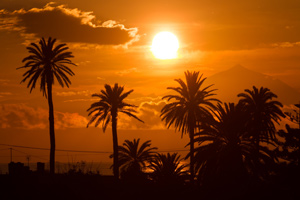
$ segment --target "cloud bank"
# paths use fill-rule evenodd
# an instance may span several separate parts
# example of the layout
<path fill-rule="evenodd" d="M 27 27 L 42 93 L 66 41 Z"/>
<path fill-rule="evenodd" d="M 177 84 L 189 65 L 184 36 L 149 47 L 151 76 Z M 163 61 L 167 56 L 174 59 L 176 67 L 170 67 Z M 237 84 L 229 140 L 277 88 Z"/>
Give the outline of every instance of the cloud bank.
<path fill-rule="evenodd" d="M 30 107 L 25 104 L 2 104 L 0 107 L 0 128 L 3 129 L 11 128 L 31 130 L 34 129 L 44 129 L 48 128 L 48 110 L 40 108 L 34 108 Z M 77 113 L 67 113 L 55 111 L 54 115 L 55 119 L 55 129 L 76 128 L 81 128 L 85 127 L 88 122 L 86 118 L 82 116 Z"/>
<path fill-rule="evenodd" d="M 51 36 L 65 42 L 85 44 L 108 45 L 127 45 L 139 40 L 138 29 L 136 28 L 126 28 L 125 25 L 119 23 L 113 20 L 103 21 L 99 21 L 93 13 L 94 12 L 88 12 L 82 11 L 77 8 L 69 8 L 65 5 L 56 5 L 53 3 L 49 3 L 42 8 L 34 8 L 27 10 L 22 9 L 11 12 L 4 10 L 0 10 L 0 30 L 13 31 L 18 31 L 25 39 L 29 40 L 34 38 L 47 37 Z"/>
<path fill-rule="evenodd" d="M 0 129 L 11 129 L 9 128 L 30 130 L 37 129 L 47 129 L 49 125 L 48 116 L 48 110 L 41 108 L 33 108 L 25 104 L 0 104 Z M 142 123 L 135 119 L 124 114 L 119 114 L 118 125 L 118 129 L 129 130 L 165 130 L 166 128 L 160 117 L 160 112 L 162 108 L 166 103 L 160 100 L 155 100 L 151 101 L 149 100 L 141 103 L 137 109 L 137 116 L 146 123 Z M 72 113 L 55 111 L 54 115 L 55 119 L 55 129 L 78 128 L 85 128 L 88 122 L 88 117 L 83 116 L 77 113 Z M 99 127 L 101 129 L 101 123 Z"/>
<path fill-rule="evenodd" d="M 165 102 L 160 100 L 161 101 L 146 101 L 141 103 L 137 109 L 137 115 L 140 119 L 144 121 L 144 123 L 142 123 L 135 119 L 131 117 L 129 117 L 125 115 L 120 115 L 118 123 L 118 128 L 123 129 L 135 129 L 133 130 L 139 129 L 144 130 L 142 129 L 153 130 L 164 130 L 167 128 L 161 120 L 160 115 L 162 107 L 167 104 Z"/>

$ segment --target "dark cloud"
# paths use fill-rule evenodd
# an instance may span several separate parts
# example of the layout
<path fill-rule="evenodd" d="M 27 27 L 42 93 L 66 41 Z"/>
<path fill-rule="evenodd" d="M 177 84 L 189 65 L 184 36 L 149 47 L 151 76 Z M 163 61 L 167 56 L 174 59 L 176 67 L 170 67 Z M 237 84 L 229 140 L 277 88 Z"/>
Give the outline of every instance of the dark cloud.
<path fill-rule="evenodd" d="M 63 5 L 55 6 L 52 4 L 48 4 L 43 8 L 33 8 L 29 10 L 17 10 L 13 12 L 3 11 L 5 10 L 0 11 L 0 29 L 13 30 L 21 31 L 23 35 L 33 35 L 39 38 L 42 37 L 55 37 L 64 42 L 85 43 L 104 45 L 123 45 L 131 43 L 138 40 L 139 36 L 137 33 L 138 29 L 136 28 L 126 28 L 124 25 L 112 20 L 110 20 L 103 22 L 97 21 L 92 12 L 85 12 L 78 9 L 72 9 L 68 8 Z"/>

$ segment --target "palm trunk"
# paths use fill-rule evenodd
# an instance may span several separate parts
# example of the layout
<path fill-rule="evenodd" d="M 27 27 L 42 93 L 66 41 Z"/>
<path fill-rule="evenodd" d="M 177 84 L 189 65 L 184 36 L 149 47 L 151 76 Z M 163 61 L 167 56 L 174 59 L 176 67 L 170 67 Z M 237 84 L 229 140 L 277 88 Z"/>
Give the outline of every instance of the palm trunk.
<path fill-rule="evenodd" d="M 118 180 L 119 178 L 119 171 L 118 154 L 118 146 L 117 129 L 117 119 L 116 114 L 112 114 L 112 127 L 113 143 L 113 155 L 114 153 L 113 160 L 113 171 L 115 179 Z"/>
<path fill-rule="evenodd" d="M 298 108 L 299 108 L 298 115 L 298 119 L 299 131 L 300 129 L 300 103 L 299 101 Z"/>
<path fill-rule="evenodd" d="M 259 137 L 260 139 L 259 135 L 260 134 L 256 135 L 254 138 L 255 152 L 256 159 L 257 158 L 259 158 L 259 149 L 260 145 L 259 144 L 260 142 Z M 259 171 L 262 170 L 258 168 L 258 167 L 257 165 L 254 172 L 255 178 L 257 178 L 258 180 L 259 175 Z"/>
<path fill-rule="evenodd" d="M 193 186 L 194 184 L 194 128 L 191 128 L 190 133 L 190 156 L 191 154 L 190 159 L 190 182 Z"/>
<path fill-rule="evenodd" d="M 49 111 L 49 122 L 50 140 L 50 173 L 52 176 L 55 172 L 55 138 L 54 121 L 54 112 L 52 96 L 52 85 L 51 83 L 47 83 L 47 88 Z"/>

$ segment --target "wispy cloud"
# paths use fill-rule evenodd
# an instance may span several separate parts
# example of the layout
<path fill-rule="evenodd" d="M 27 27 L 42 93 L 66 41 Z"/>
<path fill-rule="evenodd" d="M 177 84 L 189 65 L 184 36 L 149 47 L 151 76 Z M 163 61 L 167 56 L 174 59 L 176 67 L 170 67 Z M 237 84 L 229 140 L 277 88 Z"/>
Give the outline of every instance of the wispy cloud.
<path fill-rule="evenodd" d="M 139 40 L 138 29 L 134 27 L 130 28 L 125 27 L 125 25 L 113 20 L 102 21 L 96 18 L 93 12 L 89 12 L 83 11 L 77 8 L 70 8 L 65 5 L 57 5 L 54 3 L 49 3 L 42 8 L 32 8 L 28 10 L 23 9 L 12 11 L 0 10 L 0 29 L 10 31 L 18 31 L 26 39 L 31 40 L 36 38 L 52 36 L 64 42 L 68 42 L 80 44 L 103 45 L 127 45 Z"/>
<path fill-rule="evenodd" d="M 131 68 L 129 69 L 128 69 L 116 72 L 117 75 L 121 76 L 134 72 L 138 72 L 138 69 L 136 68 Z"/>
<path fill-rule="evenodd" d="M 295 47 L 300 47 L 300 42 L 283 42 L 279 43 L 276 43 L 272 44 L 272 47 L 288 48 Z"/>
<path fill-rule="evenodd" d="M 0 98 L 5 96 L 9 96 L 13 94 L 10 92 L 0 92 Z"/>
<path fill-rule="evenodd" d="M 0 92 L 0 95 L 12 95 L 12 93 L 10 92 Z"/>
<path fill-rule="evenodd" d="M 59 96 L 65 96 L 63 97 L 72 96 L 77 96 L 75 95 L 84 96 L 89 96 L 93 93 L 91 91 L 85 90 L 83 91 L 77 91 L 61 92 L 56 92 L 56 95 Z"/>
<path fill-rule="evenodd" d="M 73 99 L 69 100 L 65 100 L 64 102 L 82 102 L 95 101 L 95 99 Z"/>
<path fill-rule="evenodd" d="M 101 77 L 97 77 L 97 80 L 102 81 L 107 80 L 105 78 Z"/>

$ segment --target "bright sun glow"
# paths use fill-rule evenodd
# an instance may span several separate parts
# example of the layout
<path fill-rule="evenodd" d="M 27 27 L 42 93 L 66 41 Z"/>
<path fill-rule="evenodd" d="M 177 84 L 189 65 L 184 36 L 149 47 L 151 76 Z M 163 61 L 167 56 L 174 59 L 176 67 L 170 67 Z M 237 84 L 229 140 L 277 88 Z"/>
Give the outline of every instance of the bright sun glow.
<path fill-rule="evenodd" d="M 154 56 L 159 59 L 172 59 L 177 57 L 177 52 L 179 48 L 179 43 L 177 38 L 173 33 L 169 32 L 161 32 L 157 34 L 156 34 L 152 42 L 152 45 L 151 50 Z"/>

